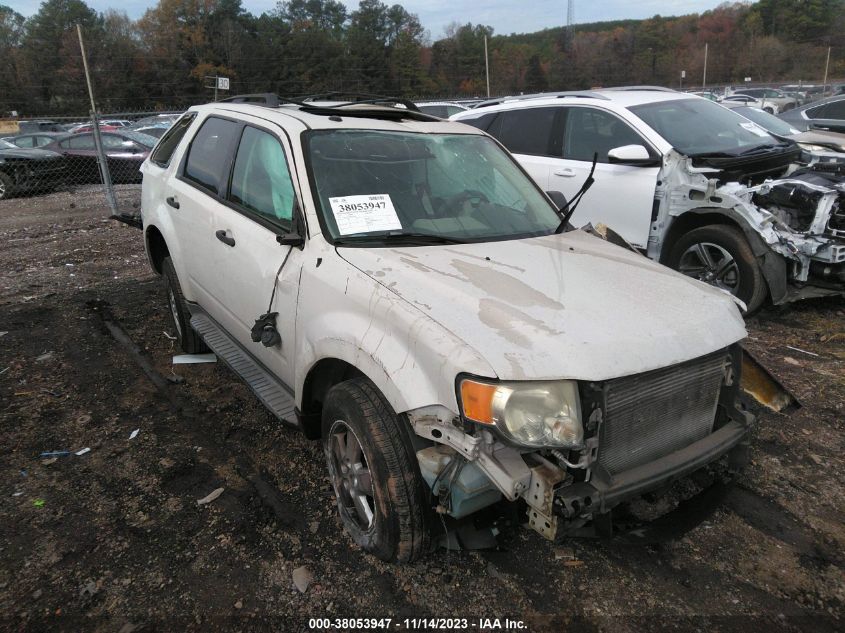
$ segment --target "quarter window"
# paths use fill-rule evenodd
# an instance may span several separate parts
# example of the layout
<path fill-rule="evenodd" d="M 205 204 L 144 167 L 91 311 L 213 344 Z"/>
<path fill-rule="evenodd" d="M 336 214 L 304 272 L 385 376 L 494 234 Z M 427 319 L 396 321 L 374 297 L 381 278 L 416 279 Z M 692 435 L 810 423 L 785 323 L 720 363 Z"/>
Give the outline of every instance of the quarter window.
<path fill-rule="evenodd" d="M 608 153 L 611 149 L 628 145 L 647 145 L 642 138 L 626 123 L 614 115 L 594 108 L 580 107 L 568 108 L 563 141 L 563 157 L 571 160 L 592 161 L 594 153 L 598 153 L 598 162 L 608 163 Z"/>
<path fill-rule="evenodd" d="M 290 224 L 294 199 L 294 192 L 288 167 L 282 147 L 278 139 L 268 133 L 252 127 L 245 127 L 234 164 L 229 200 L 275 223 Z"/>
<path fill-rule="evenodd" d="M 150 161 L 161 167 L 165 167 L 169 164 L 171 157 L 187 131 L 188 128 L 196 117 L 196 113 L 191 112 L 184 115 L 173 124 L 162 136 L 150 158 Z"/>
<path fill-rule="evenodd" d="M 221 193 L 225 190 L 226 168 L 233 147 L 237 140 L 239 125 L 233 122 L 214 117 L 210 117 L 204 122 L 191 143 L 183 176 L 215 194 Z"/>

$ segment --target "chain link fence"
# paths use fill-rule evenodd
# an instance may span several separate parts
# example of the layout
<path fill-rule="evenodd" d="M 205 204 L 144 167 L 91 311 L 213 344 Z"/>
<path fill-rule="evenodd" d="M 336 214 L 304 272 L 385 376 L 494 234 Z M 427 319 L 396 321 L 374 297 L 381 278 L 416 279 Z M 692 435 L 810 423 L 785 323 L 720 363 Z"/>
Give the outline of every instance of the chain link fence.
<path fill-rule="evenodd" d="M 170 108 L 144 111 L 104 113 L 96 115 L 34 117 L 0 120 L 0 213 L 12 214 L 21 200 L 69 194 L 71 202 L 75 196 L 95 197 L 102 201 L 105 214 L 128 222 L 139 213 L 142 175 L 139 168 L 158 140 L 181 114 L 185 108 Z"/>

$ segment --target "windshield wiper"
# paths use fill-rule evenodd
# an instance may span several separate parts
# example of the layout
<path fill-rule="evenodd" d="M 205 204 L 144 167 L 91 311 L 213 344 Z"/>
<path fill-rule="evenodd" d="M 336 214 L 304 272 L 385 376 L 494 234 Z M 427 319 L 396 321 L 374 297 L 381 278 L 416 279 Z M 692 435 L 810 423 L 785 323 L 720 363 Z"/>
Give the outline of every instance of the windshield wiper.
<path fill-rule="evenodd" d="M 352 236 L 334 240 L 334 245 L 347 245 L 371 242 L 394 243 L 408 245 L 465 244 L 467 240 L 435 234 L 408 232 L 394 233 L 371 235 Z"/>
<path fill-rule="evenodd" d="M 593 158 L 591 169 L 587 178 L 584 182 L 581 187 L 571 200 L 569 200 L 565 206 L 559 210 L 561 217 L 561 221 L 554 233 L 559 234 L 563 232 L 568 224 L 570 219 L 574 213 L 581 199 L 586 192 L 593 185 L 594 181 L 593 175 L 595 171 L 599 153 L 595 152 Z"/>

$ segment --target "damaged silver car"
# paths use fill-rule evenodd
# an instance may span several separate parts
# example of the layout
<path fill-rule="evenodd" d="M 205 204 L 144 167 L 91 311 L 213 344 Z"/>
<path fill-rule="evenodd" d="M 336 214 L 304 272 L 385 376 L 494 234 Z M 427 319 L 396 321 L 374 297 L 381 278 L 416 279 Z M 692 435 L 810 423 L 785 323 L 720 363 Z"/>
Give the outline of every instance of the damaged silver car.
<path fill-rule="evenodd" d="M 594 182 L 571 218 L 575 226 L 604 224 L 652 259 L 727 291 L 746 303 L 748 313 L 757 310 L 768 298 L 774 305 L 812 296 L 841 295 L 845 292 L 845 174 L 841 165 L 809 161 L 796 143 L 775 137 L 755 123 L 711 101 L 671 90 L 638 88 L 538 95 L 510 99 L 452 117 L 488 131 L 513 152 L 532 177 L 547 191 L 559 191 L 571 200 L 591 174 Z"/>

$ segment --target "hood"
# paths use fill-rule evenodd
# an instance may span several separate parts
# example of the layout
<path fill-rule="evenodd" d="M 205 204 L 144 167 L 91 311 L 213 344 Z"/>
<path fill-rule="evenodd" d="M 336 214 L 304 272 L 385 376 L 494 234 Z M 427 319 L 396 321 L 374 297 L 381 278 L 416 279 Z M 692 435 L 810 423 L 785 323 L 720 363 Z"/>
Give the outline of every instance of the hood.
<path fill-rule="evenodd" d="M 461 245 L 394 248 L 338 248 L 341 257 L 409 302 L 464 341 L 489 362 L 500 379 L 559 379 L 605 380 L 663 367 L 708 354 L 746 337 L 743 319 L 731 297 L 640 256 L 578 230 L 563 234 L 529 239 Z"/>
<path fill-rule="evenodd" d="M 0 150 L 0 158 L 31 159 L 48 159 L 61 157 L 61 155 L 52 151 L 40 149 L 27 149 L 23 148 L 17 149 L 8 149 L 4 148 Z"/>

